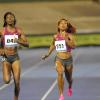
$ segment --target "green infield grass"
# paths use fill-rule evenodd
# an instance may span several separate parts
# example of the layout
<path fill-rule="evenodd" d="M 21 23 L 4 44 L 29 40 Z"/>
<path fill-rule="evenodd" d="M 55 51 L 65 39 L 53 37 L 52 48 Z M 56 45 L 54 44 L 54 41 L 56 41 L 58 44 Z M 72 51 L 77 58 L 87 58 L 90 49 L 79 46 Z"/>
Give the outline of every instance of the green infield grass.
<path fill-rule="evenodd" d="M 76 45 L 77 47 L 82 46 L 91 46 L 100 45 L 100 34 L 77 34 L 75 35 Z M 49 46 L 50 46 L 50 45 L 52 41 L 52 35 L 47 35 L 45 36 L 28 36 L 28 40 L 30 45 L 30 48 L 44 47 Z"/>

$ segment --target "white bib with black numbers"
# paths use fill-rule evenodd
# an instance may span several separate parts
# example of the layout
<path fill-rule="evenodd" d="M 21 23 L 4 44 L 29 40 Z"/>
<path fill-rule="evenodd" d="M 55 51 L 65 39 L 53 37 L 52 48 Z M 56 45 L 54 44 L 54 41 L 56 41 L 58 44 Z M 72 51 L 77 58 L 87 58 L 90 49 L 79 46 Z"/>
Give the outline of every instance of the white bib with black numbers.
<path fill-rule="evenodd" d="M 60 41 L 55 41 L 55 45 L 57 53 L 58 52 L 62 52 L 67 51 L 67 47 L 65 41 L 66 40 L 58 40 Z"/>
<path fill-rule="evenodd" d="M 14 35 L 16 34 L 12 35 L 5 35 L 5 46 L 8 47 L 13 47 L 18 46 L 18 44 L 15 40 L 15 38 L 18 39 L 18 35 Z"/>

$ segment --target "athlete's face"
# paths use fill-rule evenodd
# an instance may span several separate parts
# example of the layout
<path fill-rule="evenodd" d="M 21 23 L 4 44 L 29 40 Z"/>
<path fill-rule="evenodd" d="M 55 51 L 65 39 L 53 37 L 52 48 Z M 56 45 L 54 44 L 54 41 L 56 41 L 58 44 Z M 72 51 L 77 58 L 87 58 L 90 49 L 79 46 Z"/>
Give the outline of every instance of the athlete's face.
<path fill-rule="evenodd" d="M 6 16 L 6 21 L 8 25 L 14 25 L 14 21 L 15 19 L 13 15 L 9 14 Z"/>
<path fill-rule="evenodd" d="M 65 31 L 67 28 L 67 21 L 63 20 L 61 20 L 58 26 L 58 27 L 61 31 Z"/>

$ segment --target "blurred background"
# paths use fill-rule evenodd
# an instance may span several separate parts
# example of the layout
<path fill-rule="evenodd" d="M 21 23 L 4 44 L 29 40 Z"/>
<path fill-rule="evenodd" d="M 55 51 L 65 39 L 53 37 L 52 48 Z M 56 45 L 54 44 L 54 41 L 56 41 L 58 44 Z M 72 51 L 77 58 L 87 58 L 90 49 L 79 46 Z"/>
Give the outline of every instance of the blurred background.
<path fill-rule="evenodd" d="M 30 43 L 30 47 L 42 46 L 48 46 L 50 43 L 51 39 L 50 35 L 52 35 L 57 32 L 57 21 L 61 18 L 65 18 L 69 20 L 76 28 L 77 30 L 76 34 L 82 34 L 80 35 L 76 35 L 77 41 L 77 46 L 84 45 L 99 45 L 100 43 L 100 39 L 98 33 L 100 33 L 100 0 L 0 0 L 0 27 L 2 27 L 3 20 L 3 16 L 5 12 L 10 11 L 14 13 L 17 19 L 17 26 L 21 27 L 25 33 L 26 34 L 29 36 L 36 36 L 32 38 L 30 37 L 29 39 Z M 41 40 L 41 45 L 39 42 L 39 44 L 37 43 L 38 39 Z M 84 36 L 83 34 L 89 34 Z M 34 44 L 32 44 L 33 42 L 31 41 L 34 41 Z M 92 32 L 92 35 L 88 35 L 91 34 Z M 41 36 L 46 35 L 43 37 Z M 37 35 L 38 37 L 38 38 L 36 37 Z M 87 38 L 88 36 L 88 40 Z"/>
<path fill-rule="evenodd" d="M 19 50 L 19 54 L 21 59 L 21 66 L 22 70 L 21 77 L 21 90 L 19 100 L 58 100 L 56 99 L 60 97 L 58 96 L 57 83 L 57 79 L 56 81 L 57 74 L 56 74 L 54 61 L 55 57 L 55 51 L 47 60 L 43 61 L 41 60 L 42 56 L 47 52 L 47 48 L 43 48 L 45 47 L 49 47 L 51 43 L 52 37 L 52 35 L 56 33 L 57 31 L 57 23 L 59 19 L 64 18 L 68 19 L 70 23 L 76 27 L 77 31 L 75 35 L 76 43 L 76 49 L 72 50 L 74 68 L 73 73 L 74 82 L 73 87 L 73 96 L 71 97 L 67 97 L 66 94 L 67 85 L 65 80 L 65 84 L 64 91 L 65 100 L 100 100 L 100 0 L 0 0 L 0 29 L 2 28 L 3 24 L 3 17 L 6 12 L 10 11 L 14 13 L 16 17 L 17 21 L 17 26 L 21 28 L 22 28 L 28 39 L 30 45 L 30 49 L 24 49 L 24 48 Z M 8 85 L 3 84 L 2 73 L 2 64 L 0 64 L 0 100 L 13 100 L 13 87 L 13 81 Z"/>

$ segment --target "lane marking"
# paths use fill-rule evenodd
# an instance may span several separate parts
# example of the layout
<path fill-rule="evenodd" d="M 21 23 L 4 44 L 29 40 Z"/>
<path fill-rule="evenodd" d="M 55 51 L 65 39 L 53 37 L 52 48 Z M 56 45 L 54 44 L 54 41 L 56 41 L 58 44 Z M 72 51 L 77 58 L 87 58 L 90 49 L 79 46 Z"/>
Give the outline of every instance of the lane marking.
<path fill-rule="evenodd" d="M 57 83 L 57 79 L 56 79 L 48 90 L 41 99 L 42 100 L 46 100 L 47 97 L 52 91 L 56 85 Z"/>
<path fill-rule="evenodd" d="M 31 68 L 27 69 L 27 71 L 25 71 L 21 75 L 22 78 L 25 74 L 29 73 L 30 71 L 37 69 L 39 66 L 40 65 L 45 62 L 43 60 L 31 67 Z M 46 100 L 47 97 L 52 91 L 53 90 L 57 83 L 57 80 L 54 81 L 50 88 L 48 90 L 44 95 L 41 100 Z M 0 92 L 2 90 L 9 86 L 14 82 L 12 79 L 11 82 L 9 84 L 4 84 L 0 87 Z M 76 59 L 78 56 L 79 55 L 79 51 L 78 54 L 76 52 L 74 56 L 74 59 Z M 77 56 L 76 55 L 77 55 Z M 34 67 L 35 66 L 35 67 Z"/>
<path fill-rule="evenodd" d="M 38 68 L 40 64 L 44 63 L 45 62 L 41 61 L 40 62 L 31 67 L 31 68 L 25 70 L 27 71 L 25 71 L 21 74 L 21 78 L 22 77 L 26 74 L 33 70 L 37 69 Z M 10 85 L 15 81 L 12 79 L 9 84 L 4 84 L 1 86 L 0 87 L 0 91 L 4 89 Z M 35 67 L 34 68 L 34 66 L 35 66 Z"/>

